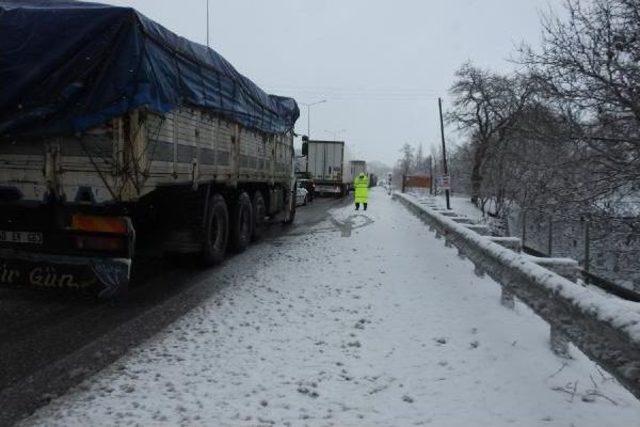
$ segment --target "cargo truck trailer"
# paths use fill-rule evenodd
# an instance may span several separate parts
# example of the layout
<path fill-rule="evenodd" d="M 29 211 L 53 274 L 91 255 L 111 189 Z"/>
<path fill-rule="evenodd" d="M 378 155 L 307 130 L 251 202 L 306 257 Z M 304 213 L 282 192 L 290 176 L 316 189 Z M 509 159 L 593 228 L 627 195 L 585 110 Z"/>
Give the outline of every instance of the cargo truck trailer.
<path fill-rule="evenodd" d="M 0 84 L 0 283 L 8 285 L 31 285 L 52 288 L 89 288 L 106 297 L 122 294 L 128 287 L 132 262 L 140 235 L 152 235 L 165 254 L 190 254 L 206 266 L 222 262 L 228 250 L 241 251 L 260 234 L 268 218 L 291 222 L 295 214 L 293 159 L 293 128 L 300 112 L 295 100 L 266 94 L 212 49 L 183 39 L 132 9 L 78 1 L 0 1 Z"/>
<path fill-rule="evenodd" d="M 332 141 L 308 140 L 303 143 L 308 145 L 305 150 L 307 154 L 307 171 L 315 182 L 315 192 L 319 194 L 329 194 L 341 197 L 345 195 L 350 191 L 353 179 L 351 175 L 346 153 L 344 141 Z"/>

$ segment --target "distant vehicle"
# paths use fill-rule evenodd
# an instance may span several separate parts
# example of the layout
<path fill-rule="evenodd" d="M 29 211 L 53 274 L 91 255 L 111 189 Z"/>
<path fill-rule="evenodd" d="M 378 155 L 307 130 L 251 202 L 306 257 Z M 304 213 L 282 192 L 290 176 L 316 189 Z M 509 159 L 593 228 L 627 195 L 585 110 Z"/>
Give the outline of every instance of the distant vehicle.
<path fill-rule="evenodd" d="M 310 140 L 303 142 L 308 146 L 302 151 L 307 153 L 307 170 L 315 182 L 315 192 L 321 194 L 331 194 L 342 197 L 348 193 L 351 187 L 352 176 L 349 169 L 345 154 L 345 145 L 344 141 L 331 141 Z"/>
<path fill-rule="evenodd" d="M 367 166 L 366 161 L 362 160 L 350 160 L 349 163 L 350 174 L 353 179 L 355 179 L 361 173 L 367 174 Z"/>
<path fill-rule="evenodd" d="M 298 185 L 296 189 L 296 206 L 304 206 L 308 203 L 309 199 L 309 192 L 303 187 L 299 185 Z"/>
<path fill-rule="evenodd" d="M 299 178 L 298 181 L 298 186 L 306 189 L 308 193 L 308 202 L 312 202 L 314 198 L 315 188 L 315 184 L 313 180 L 304 178 Z"/>
<path fill-rule="evenodd" d="M 307 158 L 306 156 L 297 155 L 295 156 L 294 165 L 294 169 L 296 176 L 300 175 L 301 174 L 305 174 Z"/>

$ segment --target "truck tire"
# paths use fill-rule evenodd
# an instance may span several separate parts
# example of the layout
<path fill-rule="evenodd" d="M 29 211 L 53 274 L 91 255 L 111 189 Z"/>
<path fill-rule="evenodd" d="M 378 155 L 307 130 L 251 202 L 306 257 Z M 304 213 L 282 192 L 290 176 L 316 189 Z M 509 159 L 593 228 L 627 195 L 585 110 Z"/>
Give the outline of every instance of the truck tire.
<path fill-rule="evenodd" d="M 229 233 L 229 216 L 226 202 L 220 194 L 215 194 L 210 198 L 204 235 L 203 249 L 201 255 L 202 263 L 206 266 L 211 266 L 219 264 L 224 260 L 227 248 Z"/>
<path fill-rule="evenodd" d="M 294 223 L 296 213 L 296 209 L 295 202 L 289 218 L 286 220 L 284 222 L 285 225 L 290 225 Z"/>
<path fill-rule="evenodd" d="M 297 204 L 294 197 L 292 202 L 292 206 L 290 207 L 291 211 L 289 217 L 283 221 L 283 224 L 288 225 L 290 225 L 294 223 L 296 213 L 297 205 Z"/>
<path fill-rule="evenodd" d="M 254 193 L 252 202 L 253 212 L 252 241 L 253 239 L 255 241 L 260 239 L 264 233 L 265 223 L 265 218 L 267 214 L 266 204 L 261 192 L 259 190 Z"/>
<path fill-rule="evenodd" d="M 251 200 L 248 194 L 243 191 L 239 195 L 232 208 L 230 230 L 231 231 L 230 238 L 231 246 L 234 251 L 238 253 L 243 252 L 249 245 L 251 241 L 253 219 L 253 210 Z"/>

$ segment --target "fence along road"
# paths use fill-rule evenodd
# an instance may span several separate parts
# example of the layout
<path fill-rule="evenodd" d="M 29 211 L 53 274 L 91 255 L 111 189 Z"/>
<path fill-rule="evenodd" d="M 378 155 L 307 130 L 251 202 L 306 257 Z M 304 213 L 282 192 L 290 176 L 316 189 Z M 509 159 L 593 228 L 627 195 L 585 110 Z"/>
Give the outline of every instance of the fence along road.
<path fill-rule="evenodd" d="M 410 196 L 396 192 L 393 196 L 435 230 L 437 234 L 444 236 L 447 243 L 455 245 L 463 255 L 467 257 L 475 264 L 479 274 L 486 273 L 503 286 L 504 299 L 508 300 L 514 296 L 519 298 L 550 324 L 552 343 L 562 342 L 563 338 L 569 339 L 584 353 L 615 377 L 638 398 L 640 398 L 640 314 L 624 307 L 615 300 L 592 292 L 536 264 L 525 257 L 492 241 L 469 228 L 469 224 L 458 223 L 451 218 L 456 215 L 449 211 L 446 216 L 434 207 L 427 207 Z"/>

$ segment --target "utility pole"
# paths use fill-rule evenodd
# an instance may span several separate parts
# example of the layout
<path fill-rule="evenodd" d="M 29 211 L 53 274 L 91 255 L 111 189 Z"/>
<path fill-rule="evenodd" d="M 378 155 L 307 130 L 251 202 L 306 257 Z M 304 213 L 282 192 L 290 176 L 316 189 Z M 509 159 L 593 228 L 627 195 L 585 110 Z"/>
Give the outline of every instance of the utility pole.
<path fill-rule="evenodd" d="M 442 99 L 438 98 L 439 113 L 440 121 L 441 133 L 443 156 L 443 162 L 444 176 L 448 176 L 448 170 L 447 159 L 445 138 L 444 131 L 444 125 L 442 109 Z M 450 203 L 450 193 L 448 187 L 445 191 L 446 199 L 446 205 L 448 210 L 452 209 L 451 208 Z M 450 180 L 447 184 L 450 185 Z"/>
<path fill-rule="evenodd" d="M 210 47 L 210 44 L 209 39 L 210 41 L 209 32 L 209 0 L 207 0 L 206 3 L 206 21 L 207 19 L 206 25 L 206 29 L 207 33 L 206 40 L 207 47 Z"/>
<path fill-rule="evenodd" d="M 429 189 L 430 195 L 433 195 L 433 160 L 432 156 L 429 156 Z"/>

